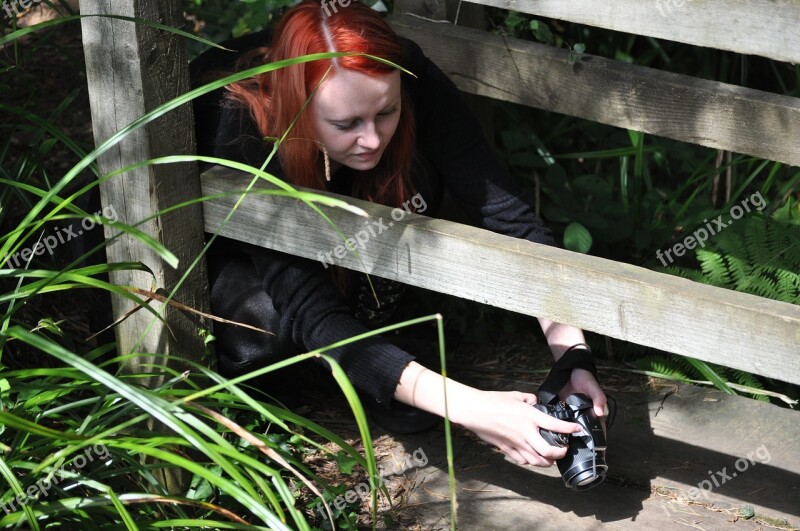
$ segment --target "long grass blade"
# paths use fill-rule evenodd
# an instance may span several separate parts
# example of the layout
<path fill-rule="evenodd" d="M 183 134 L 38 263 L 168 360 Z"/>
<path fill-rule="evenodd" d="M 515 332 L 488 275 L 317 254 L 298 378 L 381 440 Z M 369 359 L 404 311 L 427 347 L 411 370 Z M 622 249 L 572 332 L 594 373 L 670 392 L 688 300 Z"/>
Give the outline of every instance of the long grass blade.
<path fill-rule="evenodd" d="M 263 507 L 252 488 L 236 467 L 218 451 L 217 445 L 210 443 L 175 416 L 174 407 L 153 393 L 132 387 L 44 337 L 33 334 L 17 325 L 8 330 L 7 334 L 51 355 L 80 370 L 95 380 L 118 393 L 126 399 L 136 404 L 170 429 L 181 435 L 190 444 L 207 455 L 210 459 L 222 467 L 242 488 L 227 480 L 222 480 L 203 467 L 196 466 L 193 461 L 159 450 L 135 445 L 137 451 L 182 467 L 207 479 L 215 478 L 247 508 L 264 521 L 281 529 L 288 529 L 274 515 Z M 109 444 L 123 444 L 118 441 L 109 441 Z"/>
<path fill-rule="evenodd" d="M 188 32 L 163 24 L 145 19 L 109 14 L 85 14 L 83 15 L 69 15 L 46 21 L 23 28 L 18 29 L 4 36 L 0 37 L 0 47 L 27 35 L 50 27 L 59 25 L 84 18 L 98 17 L 116 19 L 127 21 L 148 26 L 182 36 L 222 50 L 227 50 L 227 49 L 213 42 Z"/>
<path fill-rule="evenodd" d="M 720 390 L 728 394 L 735 395 L 736 393 L 727 383 L 725 379 L 721 376 L 707 363 L 701 360 L 689 357 L 685 357 L 686 361 L 690 364 L 709 380 Z"/>
<path fill-rule="evenodd" d="M 2 455 L 0 455 L 0 473 L 12 488 L 12 490 L 16 495 L 16 500 L 25 500 L 27 496 L 17 478 L 7 464 Z M 19 519 L 20 524 L 23 518 L 27 521 L 32 530 L 38 531 L 40 529 L 34 510 L 26 503 L 22 505 L 22 514 Z M 2 526 L 4 518 L 0 520 Z"/>

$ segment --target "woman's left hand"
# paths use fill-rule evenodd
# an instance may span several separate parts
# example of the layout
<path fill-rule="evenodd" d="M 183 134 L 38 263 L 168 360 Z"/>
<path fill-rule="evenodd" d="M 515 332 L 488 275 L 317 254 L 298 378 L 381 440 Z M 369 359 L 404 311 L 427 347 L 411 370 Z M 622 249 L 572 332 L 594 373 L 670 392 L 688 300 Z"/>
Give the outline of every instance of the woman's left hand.
<path fill-rule="evenodd" d="M 575 393 L 582 393 L 588 396 L 592 400 L 594 413 L 599 417 L 605 416 L 605 411 L 607 400 L 597 381 L 590 371 L 582 369 L 573 369 L 571 376 L 569 381 L 563 389 L 560 395 L 563 398 Z"/>

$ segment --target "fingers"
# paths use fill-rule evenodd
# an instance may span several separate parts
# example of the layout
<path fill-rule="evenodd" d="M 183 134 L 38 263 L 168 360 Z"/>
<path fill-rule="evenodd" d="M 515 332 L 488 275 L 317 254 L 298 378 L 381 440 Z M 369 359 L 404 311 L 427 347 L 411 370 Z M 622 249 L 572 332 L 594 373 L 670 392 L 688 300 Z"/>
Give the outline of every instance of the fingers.
<path fill-rule="evenodd" d="M 548 464 L 537 465 L 539 466 L 549 466 L 566 455 L 567 449 L 566 447 L 558 447 L 552 446 L 540 437 L 535 439 L 529 443 L 533 451 L 534 460 L 539 462 L 543 461 Z"/>
<path fill-rule="evenodd" d="M 512 457 L 508 454 L 506 454 L 505 458 L 507 461 L 515 463 L 519 465 L 526 466 L 534 466 L 541 467 L 545 468 L 553 465 L 554 461 L 545 459 L 540 456 L 534 454 L 534 456 L 528 459 L 524 462 L 521 461 Z M 521 457 L 521 454 L 517 454 Z"/>
<path fill-rule="evenodd" d="M 548 467 L 554 465 L 555 459 L 546 457 L 540 454 L 531 446 L 526 444 L 518 447 L 501 449 L 506 455 L 508 460 L 520 465 L 529 465 L 541 467 Z"/>
<path fill-rule="evenodd" d="M 606 415 L 606 411 L 607 399 L 604 393 L 598 387 L 590 390 L 589 396 L 593 403 L 593 410 L 596 416 L 600 417 L 604 417 Z"/>
<path fill-rule="evenodd" d="M 548 464 L 542 464 L 542 466 L 549 466 L 554 460 L 562 458 L 565 454 L 566 450 L 561 448 L 552 446 L 542 438 L 539 429 L 543 429 L 563 433 L 573 433 L 581 430 L 580 426 L 575 423 L 558 420 L 540 411 L 536 410 L 536 416 L 533 424 L 534 430 L 527 434 L 525 439 L 532 448 L 537 456 L 544 459 Z M 533 405 L 538 403 L 538 396 L 528 393 L 521 393 L 523 400 L 526 404 Z"/>
<path fill-rule="evenodd" d="M 517 448 L 512 451 L 523 460 L 522 462 L 516 461 L 520 464 L 526 464 L 536 466 L 547 467 L 552 465 L 554 461 L 536 452 L 532 447 L 528 446 L 527 448 Z"/>
<path fill-rule="evenodd" d="M 553 446 L 543 439 L 540 433 L 540 429 L 563 433 L 574 433 L 580 431 L 581 427 L 576 423 L 559 420 L 531 407 L 532 421 L 529 429 L 524 431 L 523 439 L 517 442 L 516 451 L 527 459 L 528 463 L 538 466 L 551 466 L 555 460 L 563 458 L 567 452 L 566 448 Z M 529 393 L 519 393 L 519 398 L 527 404 L 532 405 L 538 402 L 536 395 Z"/>
<path fill-rule="evenodd" d="M 518 393 L 521 395 L 520 397 L 523 402 L 530 405 L 534 405 L 538 403 L 538 398 L 535 394 L 529 393 Z"/>
<path fill-rule="evenodd" d="M 582 392 L 589 396 L 593 403 L 593 412 L 599 417 L 605 416 L 605 411 L 607 402 L 607 398 L 601 389 L 594 376 L 589 372 L 583 369 L 574 369 L 571 381 L 571 386 L 574 392 Z"/>
<path fill-rule="evenodd" d="M 530 465 L 547 467 L 566 455 L 567 448 L 549 445 L 541 436 L 540 429 L 567 434 L 575 433 L 582 430 L 577 423 L 559 420 L 533 407 L 538 401 L 534 393 L 511 392 L 486 392 L 466 417 L 465 426 L 484 440 L 495 446 L 507 456 L 509 460 L 521 465 Z"/>
<path fill-rule="evenodd" d="M 582 430 L 581 426 L 574 422 L 568 422 L 557 419 L 543 412 L 534 409 L 534 413 L 536 416 L 535 423 L 542 429 L 566 434 L 575 433 Z"/>
<path fill-rule="evenodd" d="M 506 437 L 494 441 L 494 444 L 503 452 L 519 464 L 529 464 L 537 466 L 551 466 L 555 460 L 560 459 L 566 454 L 567 448 L 552 446 L 545 441 L 538 432 L 537 426 L 531 426 L 531 428 L 522 432 L 506 433 Z"/>
<path fill-rule="evenodd" d="M 537 453 L 533 452 L 526 452 L 521 454 L 526 458 L 526 464 L 539 467 L 548 467 L 552 466 L 556 460 L 547 458 Z"/>
<path fill-rule="evenodd" d="M 523 465 L 528 464 L 527 458 L 522 455 L 519 451 L 513 448 L 509 448 L 511 449 L 503 450 L 509 460 L 519 465 Z"/>
<path fill-rule="evenodd" d="M 596 401 L 593 400 L 594 404 L 594 412 L 596 416 L 601 417 L 606 417 L 606 406 L 607 406 L 604 394 L 602 402 L 600 400 Z"/>

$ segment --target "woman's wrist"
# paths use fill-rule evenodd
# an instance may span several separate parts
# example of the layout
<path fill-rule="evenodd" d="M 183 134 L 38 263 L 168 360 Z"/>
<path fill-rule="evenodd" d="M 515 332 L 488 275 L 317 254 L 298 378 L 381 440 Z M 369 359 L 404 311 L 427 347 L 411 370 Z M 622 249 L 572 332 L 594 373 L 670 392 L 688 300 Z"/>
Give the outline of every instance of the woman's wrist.
<path fill-rule="evenodd" d="M 462 424 L 465 419 L 466 413 L 478 397 L 480 391 L 476 389 L 447 378 L 443 380 L 442 375 L 436 373 L 415 362 L 411 362 L 407 365 L 402 374 L 395 392 L 394 398 L 399 401 L 440 416 L 445 417 L 445 381 L 447 388 L 447 411 L 451 422 Z"/>
<path fill-rule="evenodd" d="M 559 323 L 545 319 L 539 318 L 538 320 L 547 340 L 548 344 L 553 355 L 554 361 L 558 361 L 569 348 L 579 344 L 585 344 L 585 338 L 582 330 L 576 327 Z"/>

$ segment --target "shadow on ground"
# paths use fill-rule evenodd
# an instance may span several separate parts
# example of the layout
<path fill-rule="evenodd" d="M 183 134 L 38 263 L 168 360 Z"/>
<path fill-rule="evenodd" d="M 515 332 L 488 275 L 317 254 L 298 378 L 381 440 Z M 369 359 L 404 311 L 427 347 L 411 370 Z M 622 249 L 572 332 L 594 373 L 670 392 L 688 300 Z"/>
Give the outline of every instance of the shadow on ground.
<path fill-rule="evenodd" d="M 765 525 L 788 529 L 800 522 L 800 419 L 797 412 L 701 388 L 683 385 L 657 393 L 619 393 L 620 416 L 609 438 L 609 477 L 605 483 L 588 491 L 577 493 L 567 490 L 555 468 L 530 470 L 507 463 L 502 456 L 460 431 L 454 439 L 454 456 L 459 504 L 458 519 L 460 529 L 610 529 L 675 528 L 723 529 L 737 524 L 737 528 L 760 529 Z M 409 502 L 410 510 L 423 529 L 449 529 L 449 501 L 444 434 L 442 428 L 396 439 L 407 448 L 423 447 L 431 462 L 417 474 L 418 486 Z M 739 516 L 741 508 L 751 506 L 757 516 L 748 522 Z"/>

